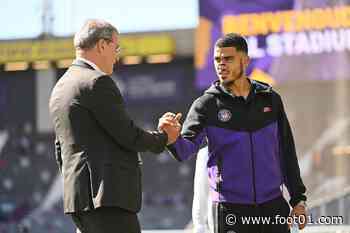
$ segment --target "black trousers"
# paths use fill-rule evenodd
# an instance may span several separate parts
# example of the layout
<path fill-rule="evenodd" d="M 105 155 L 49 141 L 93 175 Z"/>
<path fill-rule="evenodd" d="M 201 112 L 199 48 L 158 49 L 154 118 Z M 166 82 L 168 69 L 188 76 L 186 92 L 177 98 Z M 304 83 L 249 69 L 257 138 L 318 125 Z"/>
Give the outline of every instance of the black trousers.
<path fill-rule="evenodd" d="M 230 203 L 213 203 L 214 229 L 215 233 L 225 233 L 229 232 L 236 233 L 289 233 L 289 231 L 286 218 L 289 216 L 290 210 L 289 205 L 283 197 L 279 197 L 265 203 L 257 205 L 234 204 Z"/>
<path fill-rule="evenodd" d="M 77 232 L 86 233 L 139 233 L 141 232 L 137 214 L 128 211 L 117 207 L 101 207 L 91 211 L 84 211 L 76 213 L 71 214 L 73 221 L 78 229 Z"/>

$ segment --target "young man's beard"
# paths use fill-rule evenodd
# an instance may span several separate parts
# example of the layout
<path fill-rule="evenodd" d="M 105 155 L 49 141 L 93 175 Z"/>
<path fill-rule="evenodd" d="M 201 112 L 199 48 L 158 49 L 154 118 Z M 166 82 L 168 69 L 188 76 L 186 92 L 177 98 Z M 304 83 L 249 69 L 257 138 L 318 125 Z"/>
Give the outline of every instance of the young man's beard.
<path fill-rule="evenodd" d="M 223 80 L 221 83 L 225 88 L 230 89 L 230 88 L 234 83 L 235 81 L 239 79 L 243 76 L 244 72 L 242 61 L 240 63 L 240 71 L 238 75 L 237 75 L 235 79 L 231 80 Z"/>

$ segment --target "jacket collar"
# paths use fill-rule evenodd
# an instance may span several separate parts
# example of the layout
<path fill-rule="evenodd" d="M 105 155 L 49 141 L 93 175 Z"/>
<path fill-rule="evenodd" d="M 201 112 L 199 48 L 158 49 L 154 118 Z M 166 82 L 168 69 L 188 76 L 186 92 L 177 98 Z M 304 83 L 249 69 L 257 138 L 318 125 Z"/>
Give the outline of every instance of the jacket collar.
<path fill-rule="evenodd" d="M 247 98 L 247 100 L 252 98 L 253 95 L 260 93 L 271 93 L 272 91 L 272 87 L 269 85 L 265 83 L 258 81 L 249 79 L 249 80 L 251 84 L 251 90 Z M 232 97 L 236 97 L 235 95 L 229 92 L 223 88 L 220 84 L 219 80 L 216 80 L 211 86 L 210 88 L 205 91 L 205 93 L 209 94 L 218 95 L 228 95 Z"/>
<path fill-rule="evenodd" d="M 250 79 L 249 80 L 249 81 L 251 85 L 251 91 L 253 91 L 255 93 L 268 93 L 272 92 L 272 88 L 269 84 L 254 80 Z M 217 80 L 204 92 L 216 95 L 221 94 L 227 94 L 233 96 L 235 96 L 234 95 L 230 93 L 221 86 L 219 80 Z"/>
<path fill-rule="evenodd" d="M 89 69 L 94 70 L 96 70 L 91 65 L 87 63 L 82 60 L 78 59 L 75 59 L 72 64 L 72 66 L 78 66 Z"/>
<path fill-rule="evenodd" d="M 95 70 L 105 75 L 105 74 L 96 64 L 91 61 L 81 57 L 77 57 L 73 63 L 74 66 L 74 64 L 85 68 L 86 68 L 90 69 Z"/>

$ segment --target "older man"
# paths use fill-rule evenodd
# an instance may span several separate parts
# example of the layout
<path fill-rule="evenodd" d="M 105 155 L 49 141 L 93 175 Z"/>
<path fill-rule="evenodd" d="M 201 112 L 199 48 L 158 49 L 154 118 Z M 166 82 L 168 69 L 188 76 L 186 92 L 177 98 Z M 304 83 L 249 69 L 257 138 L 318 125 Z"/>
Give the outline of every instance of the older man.
<path fill-rule="evenodd" d="M 76 50 L 76 59 L 72 65 L 57 83 L 52 92 L 50 103 L 50 111 L 54 124 L 56 136 L 56 158 L 63 176 L 64 184 L 64 212 L 71 215 L 78 229 L 83 233 L 117 232 L 140 233 L 140 228 L 136 213 L 140 210 L 141 202 L 141 171 L 139 165 L 138 152 L 149 151 L 156 153 L 162 152 L 167 144 L 174 142 L 179 132 L 178 126 L 164 132 L 157 131 L 149 132 L 143 130 L 135 125 L 126 112 L 123 99 L 118 88 L 110 77 L 113 71 L 113 67 L 118 58 L 120 49 L 117 29 L 107 22 L 100 20 L 89 20 L 74 37 L 74 43 Z"/>

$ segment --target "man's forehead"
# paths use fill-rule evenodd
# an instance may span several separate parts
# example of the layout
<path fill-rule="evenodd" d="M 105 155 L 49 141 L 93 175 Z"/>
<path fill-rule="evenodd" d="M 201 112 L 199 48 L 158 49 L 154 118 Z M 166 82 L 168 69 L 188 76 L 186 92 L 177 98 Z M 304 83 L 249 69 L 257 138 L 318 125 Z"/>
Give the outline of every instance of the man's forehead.
<path fill-rule="evenodd" d="M 234 47 L 216 47 L 215 49 L 215 53 L 213 54 L 218 55 L 235 55 L 237 53 L 237 49 Z"/>

